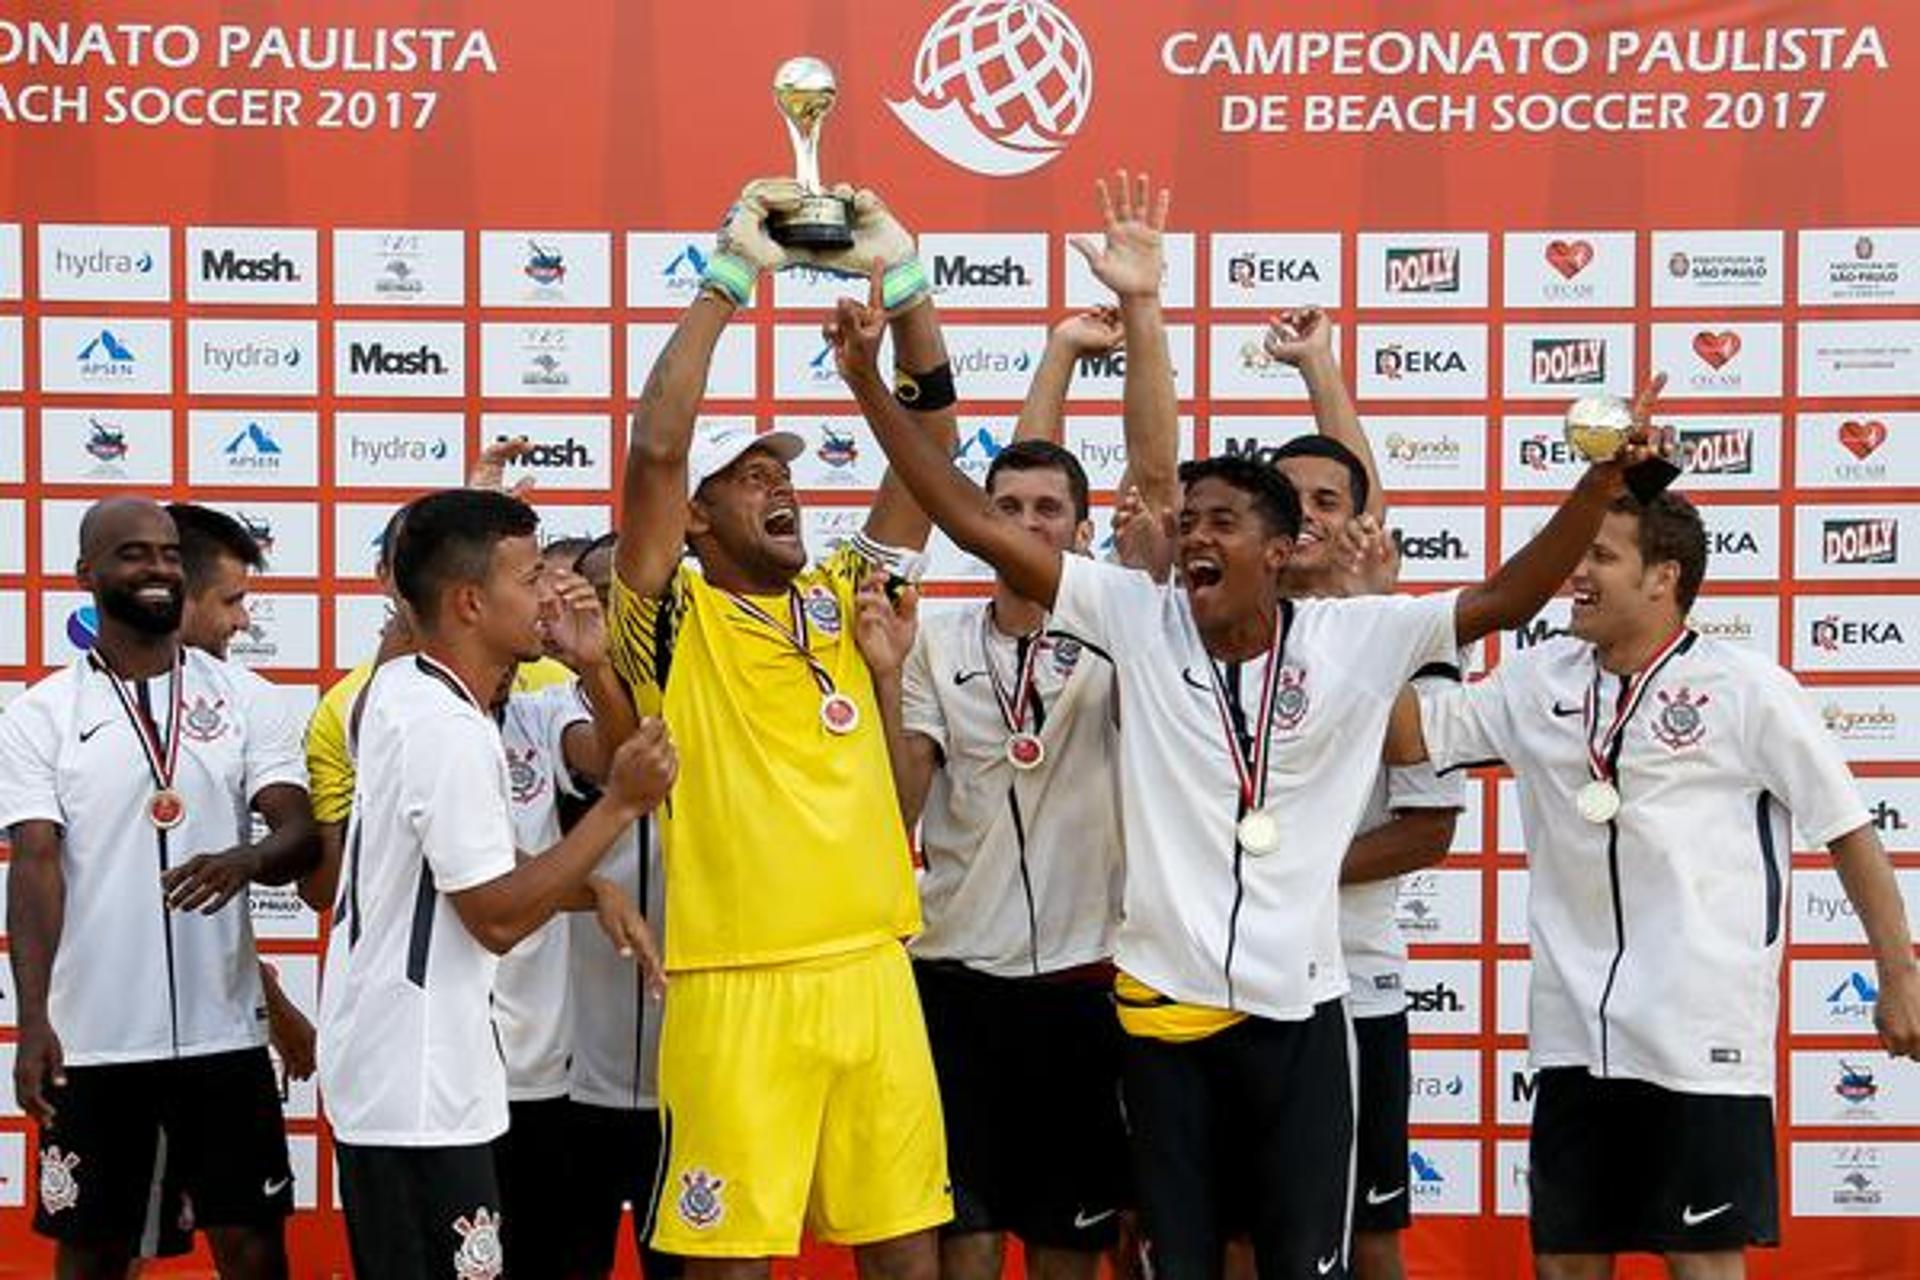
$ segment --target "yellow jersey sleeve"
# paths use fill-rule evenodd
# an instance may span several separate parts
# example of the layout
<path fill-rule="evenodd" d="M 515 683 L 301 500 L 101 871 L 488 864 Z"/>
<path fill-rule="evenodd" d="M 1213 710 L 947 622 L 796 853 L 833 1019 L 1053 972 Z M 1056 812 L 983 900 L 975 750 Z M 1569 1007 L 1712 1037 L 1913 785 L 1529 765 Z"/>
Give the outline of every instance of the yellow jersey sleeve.
<path fill-rule="evenodd" d="M 688 599 L 688 570 L 681 565 L 660 594 L 646 598 L 633 591 L 617 572 L 613 575 L 609 604 L 608 624 L 612 664 L 632 693 L 636 709 L 643 715 L 662 715 L 665 687 L 675 641 L 684 618 Z"/>
<path fill-rule="evenodd" d="M 355 767 L 348 743 L 346 721 L 352 702 L 371 677 L 373 669 L 371 662 L 355 668 L 325 692 L 307 726 L 305 746 L 310 783 L 310 806 L 316 823 L 342 823 L 350 816 L 355 780 Z"/>

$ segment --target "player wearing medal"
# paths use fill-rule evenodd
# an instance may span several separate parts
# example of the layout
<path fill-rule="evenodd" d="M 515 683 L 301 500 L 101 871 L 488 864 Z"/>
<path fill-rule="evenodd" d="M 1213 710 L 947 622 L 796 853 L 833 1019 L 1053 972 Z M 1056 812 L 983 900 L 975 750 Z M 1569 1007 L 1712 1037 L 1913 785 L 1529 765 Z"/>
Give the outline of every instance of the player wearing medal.
<path fill-rule="evenodd" d="M 1111 946 L 1120 893 L 1119 807 L 1110 770 L 1118 736 L 1114 676 L 1107 653 L 1063 628 L 1001 581 L 990 600 L 929 614 L 919 625 L 903 681 L 906 763 L 900 786 L 907 824 L 921 823 L 923 932 L 910 947 L 940 1082 L 956 1218 L 942 1234 L 941 1273 L 950 1280 L 993 1280 L 1000 1275 L 1005 1231 L 1022 1239 L 1029 1272 L 1042 1280 L 1095 1276 L 1103 1250 L 1113 1247 L 1127 1194 L 1125 1136 L 1118 1095 L 1119 1043 L 1111 1006 Z M 1086 474 L 1072 453 L 1041 437 L 1055 432 L 1074 363 L 1082 351 L 1111 349 L 1123 337 L 1150 356 L 1129 363 L 1126 396 L 1137 416 L 1140 387 L 1171 395 L 1158 293 L 1165 207 L 1133 209 L 1130 184 L 1123 173 L 1118 206 L 1106 206 L 1106 245 L 1085 251 L 1097 276 L 1121 295 L 1118 315 L 1079 315 L 1060 326 L 1030 390 L 1015 440 L 992 460 L 985 483 L 997 516 L 1060 553 L 1084 555 L 1093 535 Z M 1139 482 L 1165 502 L 1173 496 L 1172 452 L 1155 468 L 1142 467 Z"/>
<path fill-rule="evenodd" d="M 14 1086 L 22 1109 L 40 1124 L 37 1230 L 56 1239 L 61 1276 L 118 1278 L 155 1231 L 155 1171 L 162 1163 L 190 1201 L 223 1276 L 276 1278 L 288 1274 L 282 1222 L 292 1208 L 292 1184 L 277 1087 L 267 1052 L 257 963 L 244 891 L 248 883 L 287 884 L 315 858 L 296 720 L 261 680 L 180 643 L 183 590 L 179 537 L 166 511 L 146 499 L 118 498 L 95 504 L 81 521 L 78 577 L 93 596 L 100 630 L 92 652 L 34 685 L 0 716 L 0 819 L 12 842 L 7 931 L 20 1010 Z M 269 834 L 250 843 L 249 810 L 265 817 Z"/>
<path fill-rule="evenodd" d="M 612 755 L 606 793 L 564 839 L 532 857 L 517 858 L 513 813 L 514 773 L 487 707 L 511 683 L 516 665 L 540 656 L 546 612 L 533 512 L 514 498 L 491 491 L 453 489 L 412 503 L 395 541 L 394 574 L 420 648 L 382 665 L 348 716 L 349 743 L 359 768 L 322 988 L 320 1072 L 356 1270 L 362 1275 L 403 1278 L 500 1274 L 501 1205 L 492 1146 L 508 1125 L 508 1074 L 490 1007 L 496 960 L 569 906 L 584 906 L 586 879 L 610 844 L 672 786 L 673 747 L 657 720 L 644 725 Z M 555 751 L 564 735 L 557 717 L 546 717 Z"/>
<path fill-rule="evenodd" d="M 1747 649 L 1698 634 L 1685 621 L 1706 570 L 1706 536 L 1696 509 L 1669 493 L 1648 503 L 1618 498 L 1572 576 L 1571 633 L 1507 657 L 1487 679 L 1461 688 L 1422 690 L 1418 717 L 1396 716 L 1396 749 L 1404 727 L 1443 770 L 1503 759 L 1517 775 L 1529 866 L 1530 1058 L 1538 1072 L 1530 1150 L 1531 1221 L 1538 1274 L 1551 1280 L 1610 1277 L 1618 1252 L 1659 1252 L 1680 1280 L 1743 1276 L 1743 1247 L 1778 1243 L 1773 1107 L 1778 989 L 1794 832 L 1829 850 L 1876 959 L 1876 1025 L 1890 1054 L 1920 1057 L 1920 990 L 1900 891 L 1842 757 L 1789 673 Z"/>
<path fill-rule="evenodd" d="M 1546 529 L 1483 585 L 1434 596 L 1286 601 L 1277 589 L 1300 526 L 1299 502 L 1283 476 L 1251 460 L 1225 456 L 1183 466 L 1177 585 L 1158 585 L 1148 574 L 1064 554 L 994 513 L 991 501 L 898 411 L 874 363 L 885 316 L 870 294 L 867 305 L 843 299 L 828 329 L 838 364 L 898 474 L 956 544 L 991 563 L 1010 587 L 1113 656 L 1122 703 L 1119 763 L 1126 859 L 1125 913 L 1116 938 L 1117 992 L 1126 1029 L 1125 1084 L 1136 1175 L 1155 1274 L 1175 1278 L 1217 1275 L 1228 1212 L 1249 1223 L 1261 1275 L 1329 1275 L 1345 1269 L 1353 1125 L 1336 882 L 1372 781 L 1392 700 L 1411 675 L 1428 662 L 1452 660 L 1458 646 L 1531 616 L 1573 566 L 1621 483 L 1622 465 L 1649 451 L 1641 434 L 1621 459 L 1592 467 Z"/>
<path fill-rule="evenodd" d="M 855 1246 L 863 1273 L 929 1279 L 937 1266 L 933 1228 L 951 1217 L 938 1091 L 903 939 L 920 930 L 917 896 L 887 748 L 899 731 L 899 670 L 904 659 L 873 579 L 923 544 L 929 525 L 895 478 L 885 478 L 862 534 L 810 569 L 788 465 L 803 445 L 793 434 L 695 422 L 715 344 L 759 277 L 793 260 L 766 233 L 766 213 L 798 197 L 794 182 L 752 183 L 726 221 L 696 298 L 655 363 L 634 414 L 610 607 L 616 660 L 642 711 L 663 714 L 686 752 L 685 768 L 661 822 L 667 885 L 666 965 L 672 977 L 661 1047 L 661 1098 L 665 1143 L 651 1216 L 654 1247 L 688 1256 L 690 1276 L 765 1276 L 771 1256 L 797 1253 L 804 1225 L 819 1239 Z M 828 266 L 882 272 L 905 415 L 943 456 L 953 442 L 952 375 L 914 242 L 874 196 L 853 197 L 854 247 Z M 858 624 L 856 597 L 864 591 L 870 621 Z"/>
<path fill-rule="evenodd" d="M 1401 875 L 1442 861 L 1451 844 L 1465 789 L 1459 775 L 1440 779 L 1429 764 L 1380 767 L 1354 841 L 1341 868 L 1340 927 L 1356 1046 L 1357 1113 L 1352 1270 L 1356 1280 L 1400 1280 L 1404 1273 L 1398 1234 L 1411 1224 L 1407 1190 L 1410 1071 L 1405 986 L 1407 951 L 1395 917 Z M 1270 356 L 1299 370 L 1309 392 L 1320 433 L 1291 439 L 1275 451 L 1274 464 L 1293 486 L 1302 503 L 1301 533 L 1280 584 L 1283 593 L 1296 599 L 1391 591 L 1393 565 L 1363 554 L 1357 572 L 1342 561 L 1354 544 L 1392 547 L 1379 533 L 1386 507 L 1373 454 L 1333 355 L 1331 321 L 1318 309 L 1306 308 L 1275 316 L 1264 345 Z M 1459 670 L 1450 662 L 1415 673 L 1418 679 L 1459 680 Z"/>

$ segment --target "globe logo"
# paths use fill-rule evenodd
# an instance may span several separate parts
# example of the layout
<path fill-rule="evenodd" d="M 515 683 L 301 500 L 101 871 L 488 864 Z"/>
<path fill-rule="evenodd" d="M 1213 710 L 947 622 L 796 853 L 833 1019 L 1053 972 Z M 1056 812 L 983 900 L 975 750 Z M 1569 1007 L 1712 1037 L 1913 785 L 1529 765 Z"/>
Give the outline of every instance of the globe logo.
<path fill-rule="evenodd" d="M 999 178 L 1037 170 L 1060 153 L 1080 127 L 1093 101 L 1092 60 L 1084 39 L 1069 18 L 1049 0 L 957 0 L 934 21 L 920 43 L 914 66 L 914 98 L 888 103 L 901 122 L 933 151 L 975 173 Z"/>
<path fill-rule="evenodd" d="M 99 628 L 99 621 L 96 608 L 91 603 L 74 609 L 68 616 L 65 627 L 67 639 L 74 648 L 83 652 L 90 650 L 97 639 Z"/>

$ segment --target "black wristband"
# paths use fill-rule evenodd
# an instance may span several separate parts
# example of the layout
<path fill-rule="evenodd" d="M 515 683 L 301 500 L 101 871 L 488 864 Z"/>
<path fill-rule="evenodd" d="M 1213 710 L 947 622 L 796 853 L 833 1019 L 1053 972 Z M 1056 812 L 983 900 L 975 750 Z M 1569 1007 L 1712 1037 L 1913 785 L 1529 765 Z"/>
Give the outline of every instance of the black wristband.
<path fill-rule="evenodd" d="M 957 396 L 950 362 L 944 362 L 935 368 L 922 373 L 914 374 L 896 367 L 894 377 L 894 392 L 897 402 L 912 412 L 930 412 L 949 408 L 957 402 Z"/>

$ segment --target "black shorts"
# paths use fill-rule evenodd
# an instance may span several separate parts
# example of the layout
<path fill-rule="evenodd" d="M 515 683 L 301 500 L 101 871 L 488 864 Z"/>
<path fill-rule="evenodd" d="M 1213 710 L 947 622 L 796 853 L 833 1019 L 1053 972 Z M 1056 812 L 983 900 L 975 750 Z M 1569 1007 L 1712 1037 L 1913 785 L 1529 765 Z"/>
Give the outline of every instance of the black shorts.
<path fill-rule="evenodd" d="M 265 1047 L 177 1059 L 66 1068 L 66 1084 L 49 1090 L 57 1119 L 39 1131 L 39 1202 L 33 1223 L 38 1233 L 75 1244 L 124 1244 L 149 1255 L 175 1251 L 195 1227 L 277 1227 L 293 1208 L 292 1179 L 277 1081 Z"/>
<path fill-rule="evenodd" d="M 1342 1275 L 1347 1255 L 1354 1134 L 1354 1098 L 1347 1017 L 1343 1000 L 1323 1002 L 1307 1021 L 1283 1022 L 1251 1017 L 1219 1033 L 1181 1044 L 1129 1036 L 1124 1044 L 1125 1095 L 1143 1223 L 1155 1280 L 1213 1280 L 1220 1272 L 1224 1241 L 1242 1230 L 1250 1236 L 1261 1276 Z"/>
<path fill-rule="evenodd" d="M 1358 1077 L 1357 1150 L 1353 1228 L 1356 1232 L 1388 1232 L 1404 1230 L 1411 1224 L 1408 1200 L 1410 1079 L 1407 1014 L 1402 1014 L 1354 1019 Z"/>
<path fill-rule="evenodd" d="M 559 1280 L 569 1274 L 565 1256 L 568 1248 L 570 1210 L 573 1127 L 571 1104 L 563 1096 L 549 1099 L 509 1102 L 509 1130 L 493 1143 L 494 1164 L 502 1212 L 501 1245 L 508 1275 L 527 1280 Z"/>
<path fill-rule="evenodd" d="M 563 1191 L 568 1214 L 566 1229 L 575 1274 L 605 1275 L 615 1264 L 622 1213 L 631 1207 L 635 1245 L 646 1280 L 676 1280 L 685 1271 L 683 1258 L 654 1251 L 643 1239 L 646 1213 L 657 1177 L 662 1139 L 659 1110 L 614 1108 L 569 1101 L 573 1139 Z"/>
<path fill-rule="evenodd" d="M 1583 1254 L 1711 1252 L 1777 1245 L 1779 1234 L 1772 1100 L 1764 1097 L 1683 1094 L 1639 1080 L 1595 1078 L 1583 1068 L 1550 1068 L 1538 1072 L 1530 1148 L 1531 1230 L 1535 1254 Z"/>
<path fill-rule="evenodd" d="M 489 1144 L 452 1147 L 393 1147 L 363 1146 L 335 1143 L 341 1197 L 355 1275 L 388 1280 L 468 1280 L 475 1275 L 502 1275 L 501 1208 L 492 1148 Z"/>
<path fill-rule="evenodd" d="M 1009 1231 L 1031 1246 L 1098 1251 L 1113 1246 L 1120 1212 L 1131 1199 L 1119 1088 L 1120 1032 L 1111 1002 L 1109 974 L 1102 969 L 1075 977 L 1003 978 L 984 975 L 952 962 L 915 962 L 914 968 L 941 1093 L 955 1212 L 946 1234 Z"/>

